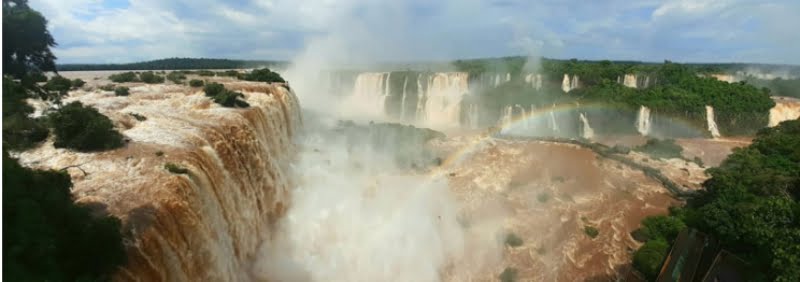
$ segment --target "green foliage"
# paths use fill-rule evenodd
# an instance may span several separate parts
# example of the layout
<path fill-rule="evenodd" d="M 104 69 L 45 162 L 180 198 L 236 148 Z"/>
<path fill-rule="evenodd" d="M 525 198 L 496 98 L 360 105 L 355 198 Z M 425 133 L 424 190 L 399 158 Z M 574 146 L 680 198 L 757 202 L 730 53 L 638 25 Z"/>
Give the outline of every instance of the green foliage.
<path fill-rule="evenodd" d="M 703 167 L 704 167 L 704 163 L 700 157 L 696 156 L 693 158 L 693 162 L 695 162 L 698 166 Z"/>
<path fill-rule="evenodd" d="M 517 247 L 523 245 L 523 240 L 515 234 L 513 233 L 508 233 L 505 239 L 505 244 L 511 247 Z"/>
<path fill-rule="evenodd" d="M 72 87 L 72 81 L 59 75 L 53 77 L 44 85 L 44 89 L 48 91 L 55 92 L 62 96 L 67 94 L 67 93 Z"/>
<path fill-rule="evenodd" d="M 217 95 L 225 91 L 226 90 L 224 85 L 219 83 L 214 82 L 210 82 L 204 86 L 203 91 L 205 92 L 206 96 L 212 97 Z"/>
<path fill-rule="evenodd" d="M 185 72 L 177 71 L 173 71 L 168 74 L 167 73 L 166 79 L 176 84 L 182 84 L 186 77 L 184 73 Z"/>
<path fill-rule="evenodd" d="M 239 77 L 240 73 L 236 70 L 225 70 L 227 71 L 217 72 L 216 75 L 218 76 L 237 77 Z"/>
<path fill-rule="evenodd" d="M 54 146 L 58 148 L 68 148 L 80 151 L 94 151 L 112 149 L 120 147 L 123 145 L 122 135 L 115 130 L 111 121 L 92 107 L 85 107 L 79 102 L 73 102 L 64 106 L 54 113 L 50 115 L 50 121 L 55 133 L 55 139 Z"/>
<path fill-rule="evenodd" d="M 114 91 L 116 87 L 116 85 L 112 84 L 107 84 L 99 87 L 101 90 L 106 91 Z"/>
<path fill-rule="evenodd" d="M 139 74 L 139 79 L 143 82 L 149 84 L 154 84 L 163 83 L 165 80 L 163 76 L 154 73 L 154 72 L 150 71 L 146 71 Z"/>
<path fill-rule="evenodd" d="M 189 81 L 189 86 L 194 87 L 202 87 L 204 85 L 204 81 L 203 80 L 193 79 Z"/>
<path fill-rule="evenodd" d="M 86 206 L 75 204 L 70 192 L 72 185 L 69 175 L 64 172 L 32 170 L 21 166 L 3 151 L 3 254 L 4 264 L 3 279 L 9 281 L 100 281 L 109 280 L 118 267 L 126 262 L 126 257 L 120 230 L 121 222 L 116 218 L 100 214 Z"/>
<path fill-rule="evenodd" d="M 642 272 L 651 277 L 661 264 L 669 242 L 674 239 L 677 233 L 686 226 L 697 229 L 719 240 L 722 248 L 732 252 L 747 261 L 759 273 L 767 274 L 769 280 L 784 281 L 800 281 L 800 273 L 796 266 L 800 259 L 800 207 L 799 201 L 800 197 L 800 120 L 782 122 L 777 127 L 761 129 L 751 145 L 745 148 L 738 148 L 718 167 L 706 170 L 711 177 L 703 184 L 705 190 L 690 198 L 686 207 L 670 210 L 670 216 L 649 217 L 644 220 L 642 231 L 650 240 L 634 256 L 634 266 Z"/>
<path fill-rule="evenodd" d="M 679 232 L 686 228 L 686 224 L 680 219 L 676 217 L 660 215 L 662 216 L 649 216 L 642 221 L 642 229 L 641 227 L 642 234 L 650 240 L 663 240 L 668 242 L 673 240 L 677 236 Z"/>
<path fill-rule="evenodd" d="M 3 63 L 3 74 L 12 76 L 13 78 L 20 79 L 33 77 L 44 72 L 55 71 L 55 57 L 49 48 L 57 45 L 47 29 L 47 20 L 38 12 L 30 8 L 25 0 L 3 0 Z M 22 84 L 29 85 L 24 80 Z"/>
<path fill-rule="evenodd" d="M 119 86 L 114 89 L 115 96 L 129 96 L 129 87 Z"/>
<path fill-rule="evenodd" d="M 113 74 L 109 76 L 109 78 L 112 82 L 119 83 L 131 82 L 135 82 L 139 81 L 139 78 L 138 78 L 136 73 L 130 71 L 126 72 L 125 72 Z"/>
<path fill-rule="evenodd" d="M 584 225 L 584 231 L 586 235 L 593 239 L 597 237 L 599 234 L 599 230 L 592 226 L 590 226 L 586 225 L 585 227 Z"/>
<path fill-rule="evenodd" d="M 49 133 L 44 122 L 38 119 L 29 118 L 29 114 L 33 113 L 33 108 L 27 104 L 26 100 L 29 96 L 25 88 L 20 84 L 7 77 L 3 77 L 3 93 L 2 97 L 3 107 L 3 141 L 6 148 L 13 150 L 22 150 L 27 149 L 46 139 Z"/>
<path fill-rule="evenodd" d="M 189 172 L 189 170 L 178 165 L 173 163 L 166 163 L 164 166 L 165 169 L 174 174 L 188 174 Z"/>
<path fill-rule="evenodd" d="M 214 72 L 206 70 L 201 70 L 196 73 L 200 76 L 214 76 L 215 74 Z"/>
<path fill-rule="evenodd" d="M 226 90 L 221 93 L 213 97 L 214 102 L 219 104 L 225 107 L 232 107 L 245 108 L 250 106 L 247 102 L 237 99 L 245 96 L 241 93 L 228 90 Z"/>
<path fill-rule="evenodd" d="M 788 79 L 777 78 L 770 80 L 758 79 L 752 76 L 745 79 L 746 82 L 755 86 L 765 88 L 769 90 L 769 94 L 775 96 L 786 96 L 791 97 L 800 98 L 800 78 Z"/>
<path fill-rule="evenodd" d="M 633 267 L 640 272 L 650 281 L 654 281 L 660 270 L 662 264 L 669 250 L 669 245 L 665 240 L 661 239 L 651 240 L 647 242 L 635 252 L 633 260 Z"/>
<path fill-rule="evenodd" d="M 682 158 L 682 154 L 683 148 L 679 145 L 675 144 L 675 140 L 671 139 L 667 139 L 661 140 L 653 138 L 649 138 L 645 144 L 637 147 L 634 149 L 641 152 L 646 153 L 654 157 L 663 158 L 667 159 L 670 158 Z"/>
<path fill-rule="evenodd" d="M 83 87 L 86 83 L 86 82 L 79 78 L 73 79 L 71 83 L 73 88 L 76 89 Z"/>
<path fill-rule="evenodd" d="M 245 108 L 250 106 L 247 102 L 237 99 L 244 96 L 243 94 L 226 89 L 223 84 L 212 82 L 205 85 L 204 90 L 206 96 L 212 97 L 213 101 L 225 107 L 236 107 Z"/>
<path fill-rule="evenodd" d="M 267 68 L 260 69 L 255 69 L 249 73 L 244 74 L 241 79 L 249 81 L 256 81 L 273 83 L 274 82 L 284 83 L 286 82 L 278 73 L 274 72 Z"/>
<path fill-rule="evenodd" d="M 504 269 L 504 270 L 499 276 L 500 281 L 503 282 L 512 282 L 516 281 L 517 275 L 517 270 L 512 267 L 508 267 Z"/>

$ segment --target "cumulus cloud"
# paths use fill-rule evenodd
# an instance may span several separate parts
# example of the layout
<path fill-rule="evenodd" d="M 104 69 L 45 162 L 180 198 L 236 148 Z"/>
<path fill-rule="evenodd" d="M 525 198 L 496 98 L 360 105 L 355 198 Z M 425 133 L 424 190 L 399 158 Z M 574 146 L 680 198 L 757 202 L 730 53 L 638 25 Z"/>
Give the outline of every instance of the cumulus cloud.
<path fill-rule="evenodd" d="M 800 45 L 800 37 L 790 35 L 800 21 L 793 13 L 800 10 L 800 2 L 789 0 L 758 1 L 746 0 L 712 1 L 708 0 L 580 1 L 466 0 L 426 1 L 311 0 L 307 1 L 275 0 L 220 1 L 198 0 L 159 1 L 155 0 L 104 1 L 98 0 L 31 0 L 31 6 L 41 11 L 50 21 L 50 29 L 59 44 L 56 53 L 60 62 L 123 62 L 176 56 L 237 58 L 244 59 L 290 59 L 299 54 L 311 43 L 334 34 L 352 33 L 358 44 L 345 42 L 350 52 L 379 60 L 425 60 L 529 54 L 531 49 L 544 56 L 566 58 L 695 61 L 735 61 L 789 63 L 800 63 L 800 58 L 793 53 Z"/>

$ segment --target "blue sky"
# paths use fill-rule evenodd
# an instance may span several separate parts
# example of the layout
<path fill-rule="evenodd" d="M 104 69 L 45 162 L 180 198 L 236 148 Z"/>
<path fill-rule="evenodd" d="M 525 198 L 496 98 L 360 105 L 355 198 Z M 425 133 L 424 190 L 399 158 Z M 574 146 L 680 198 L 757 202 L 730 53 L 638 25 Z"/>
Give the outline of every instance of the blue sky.
<path fill-rule="evenodd" d="M 407 0 L 249 0 L 227 1 L 193 0 L 30 0 L 30 5 L 49 18 L 49 28 L 59 45 L 55 50 L 60 63 L 87 63 L 128 62 L 171 57 L 205 57 L 247 59 L 292 59 L 312 49 L 333 49 L 342 60 L 358 58 L 365 60 L 441 60 L 461 58 L 527 55 L 566 58 L 661 61 L 665 59 L 684 62 L 754 62 L 800 64 L 800 34 L 796 29 L 800 24 L 800 0 L 757 1 L 749 0 L 677 0 L 655 1 L 607 0 L 603 1 L 555 0 L 530 1 L 518 0 Z"/>

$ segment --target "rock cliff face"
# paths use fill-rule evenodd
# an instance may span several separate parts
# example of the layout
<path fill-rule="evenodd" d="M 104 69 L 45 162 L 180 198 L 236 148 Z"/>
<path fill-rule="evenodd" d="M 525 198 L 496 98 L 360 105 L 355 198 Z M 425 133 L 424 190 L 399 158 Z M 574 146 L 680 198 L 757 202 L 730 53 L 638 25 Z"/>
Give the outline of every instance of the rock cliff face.
<path fill-rule="evenodd" d="M 209 100 L 200 90 L 181 86 L 151 85 L 131 86 L 131 96 L 119 97 L 108 91 L 78 91 L 70 94 L 65 103 L 76 100 L 95 107 L 114 121 L 116 128 L 130 141 L 125 147 L 107 152 L 83 153 L 54 148 L 51 141 L 19 155 L 21 162 L 31 167 L 53 169 L 66 168 L 74 179 L 73 193 L 78 201 L 96 207 L 97 212 L 109 213 L 123 220 L 129 262 L 114 278 L 119 281 L 237 281 L 250 280 L 248 270 L 262 241 L 269 238 L 271 224 L 285 211 L 289 186 L 287 164 L 294 154 L 293 136 L 301 122 L 299 106 L 294 94 L 281 84 L 231 82 L 227 87 L 244 93 L 250 108 L 244 109 L 223 108 Z M 189 170 L 186 174 L 171 173 L 164 168 L 168 162 Z"/>

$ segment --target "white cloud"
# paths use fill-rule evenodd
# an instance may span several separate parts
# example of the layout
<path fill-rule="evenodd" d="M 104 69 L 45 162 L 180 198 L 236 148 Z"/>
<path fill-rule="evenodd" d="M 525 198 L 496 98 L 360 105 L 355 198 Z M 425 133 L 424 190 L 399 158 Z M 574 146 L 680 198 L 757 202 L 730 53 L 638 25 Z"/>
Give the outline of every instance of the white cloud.
<path fill-rule="evenodd" d="M 800 45 L 800 37 L 792 36 L 800 22 L 795 12 L 800 11 L 800 2 L 789 0 L 760 1 L 744 0 L 593 1 L 453 0 L 436 1 L 334 0 L 252 0 L 239 3 L 205 0 L 189 1 L 131 0 L 127 7 L 112 7 L 100 0 L 31 0 L 31 6 L 41 11 L 50 21 L 50 28 L 60 46 L 55 51 L 61 62 L 82 62 L 131 61 L 176 56 L 228 57 L 262 59 L 276 58 L 287 59 L 301 52 L 308 43 L 332 36 L 339 37 L 326 39 L 339 41 L 346 58 L 362 56 L 372 59 L 440 59 L 537 53 L 545 56 L 652 60 L 671 59 L 679 61 L 751 61 L 800 63 L 800 57 L 793 53 Z"/>

